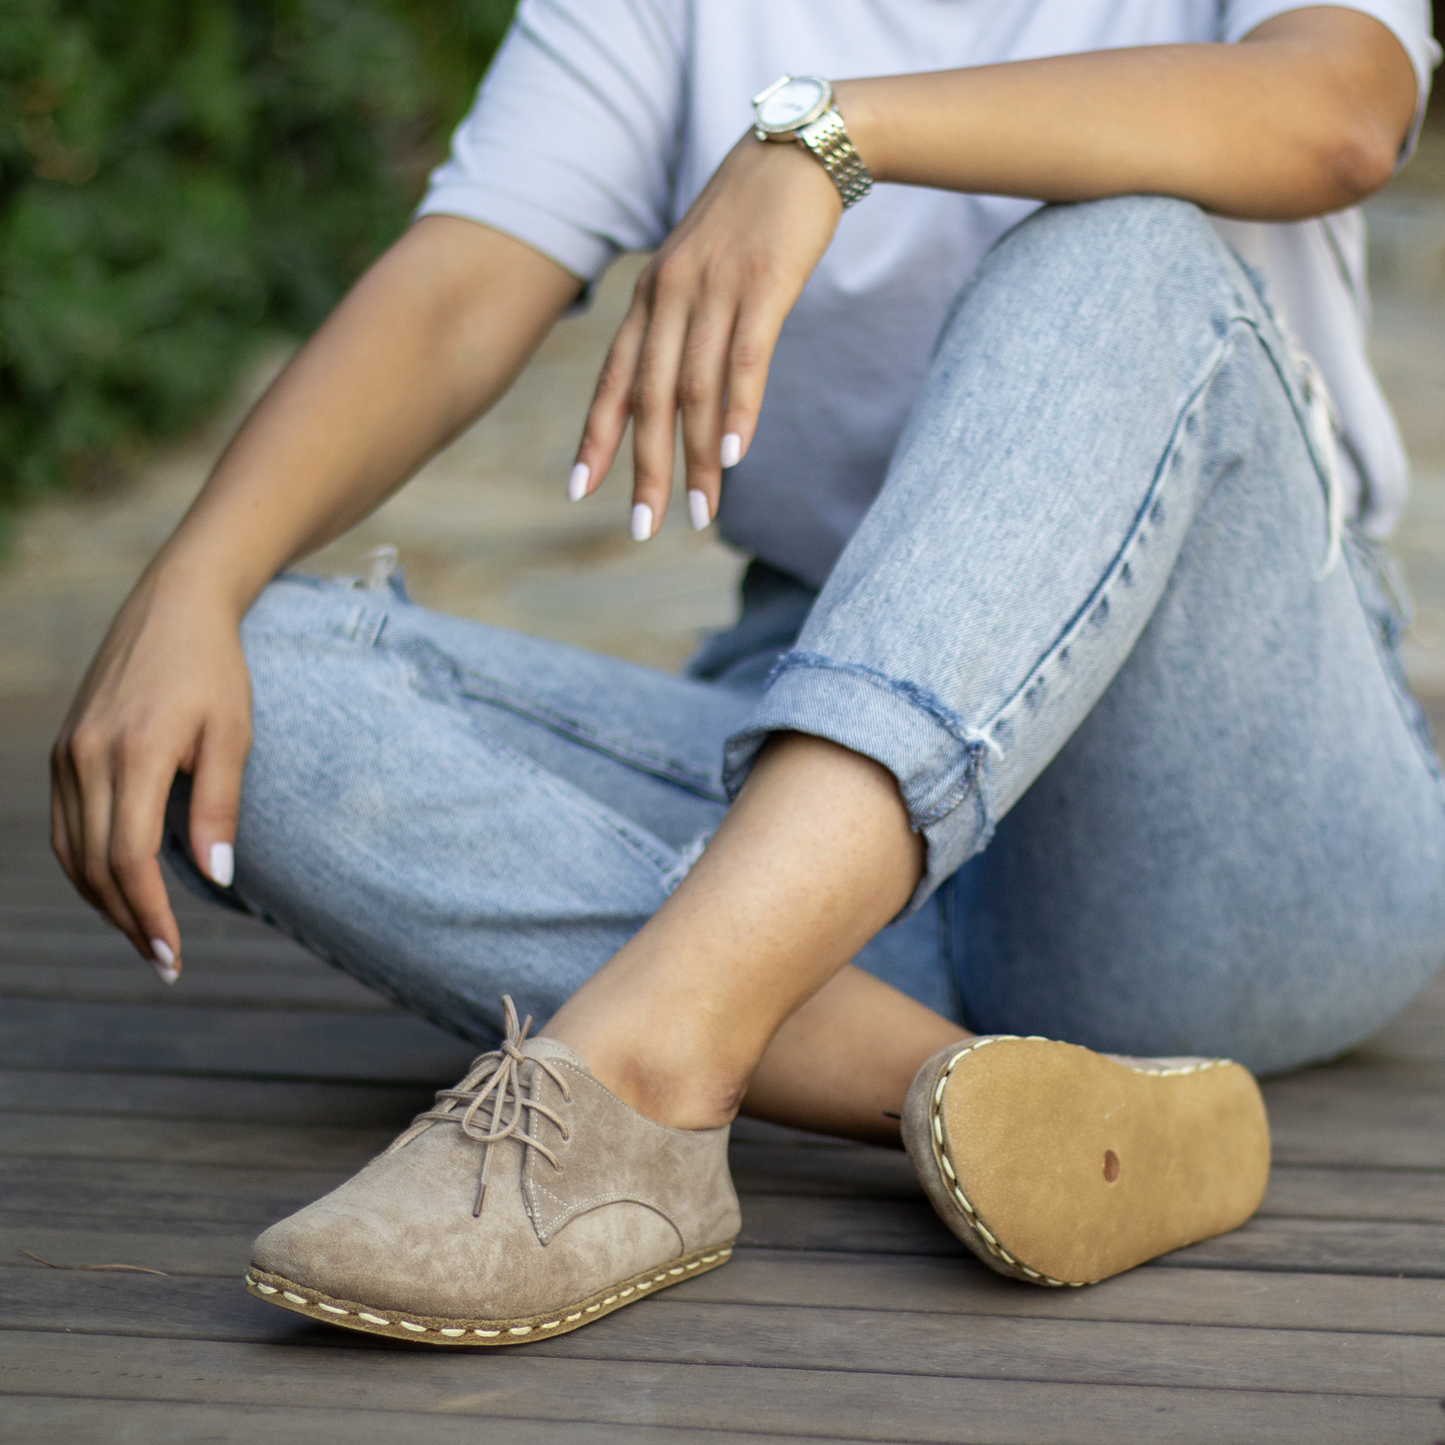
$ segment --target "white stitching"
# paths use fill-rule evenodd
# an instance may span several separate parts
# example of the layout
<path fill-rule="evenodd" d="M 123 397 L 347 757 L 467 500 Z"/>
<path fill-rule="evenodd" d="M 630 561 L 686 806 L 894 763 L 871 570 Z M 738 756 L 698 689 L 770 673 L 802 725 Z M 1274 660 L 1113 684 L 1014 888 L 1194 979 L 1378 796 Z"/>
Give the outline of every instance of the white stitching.
<path fill-rule="evenodd" d="M 931 1094 L 929 1134 L 935 1160 L 950 1186 L 947 1192 L 962 1212 L 964 1227 L 982 1240 L 989 1253 L 1018 1269 L 1029 1278 L 1054 1287 L 1080 1287 L 1093 1281 L 1063 1281 L 1038 1272 L 1014 1259 L 980 1220 L 972 1204 L 965 1195 L 943 1150 L 942 1099 L 955 1066 L 968 1054 L 996 1041 L 1021 1041 L 1021 1036 L 993 1035 L 976 1039 L 952 1056 L 945 1065 Z M 1154 1068 L 1136 1068 L 1128 1064 L 1120 1065 L 1136 1073 L 1154 1077 L 1176 1077 L 1202 1072 L 1232 1062 L 1227 1059 L 1208 1059 L 1187 1066 Z M 1050 1041 L 1040 1036 L 1027 1036 L 1023 1041 Z"/>
<path fill-rule="evenodd" d="M 664 1272 L 640 1280 L 596 1302 L 558 1319 L 533 1325 L 509 1327 L 506 1332 L 520 1338 L 537 1330 L 559 1329 L 563 1324 L 570 1324 L 661 1283 L 665 1283 L 705 1264 L 712 1264 L 731 1256 L 734 1249 L 730 1246 L 706 1254 L 686 1263 L 668 1267 Z M 409 1320 L 388 1318 L 358 1309 L 355 1317 L 372 1325 L 403 1329 L 416 1334 L 435 1333 L 451 1338 L 462 1337 L 468 1332 L 466 1328 L 453 1326 L 432 1328 Z M 247 1285 L 268 1293 L 281 1292 L 288 1300 L 338 1316 L 350 1316 L 353 1311 L 319 1300 L 310 1300 L 289 1290 L 278 1291 L 277 1287 L 264 1284 L 248 1274 L 244 1278 Z M 503 1333 L 501 1329 L 473 1328 L 470 1332 L 484 1339 L 496 1338 Z"/>

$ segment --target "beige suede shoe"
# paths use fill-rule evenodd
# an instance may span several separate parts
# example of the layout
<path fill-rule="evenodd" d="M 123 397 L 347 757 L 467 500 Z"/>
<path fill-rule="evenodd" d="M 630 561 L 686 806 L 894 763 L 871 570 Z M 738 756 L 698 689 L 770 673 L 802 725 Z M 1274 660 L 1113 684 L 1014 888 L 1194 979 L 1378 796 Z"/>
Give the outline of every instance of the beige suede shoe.
<path fill-rule="evenodd" d="M 565 1333 L 658 1290 L 716 1267 L 728 1260 L 741 1219 L 727 1164 L 728 1127 L 696 1132 L 669 1128 L 641 1116 L 606 1089 L 568 1047 L 544 1037 L 528 1041 L 507 998 L 508 1036 L 501 1049 L 478 1058 L 466 1078 L 348 1183 L 261 1234 L 245 1284 L 250 1294 L 319 1320 L 358 1330 L 429 1343 L 486 1346 L 528 1342 Z"/>
<path fill-rule="evenodd" d="M 993 1269 L 1018 1279 L 1054 1286 L 1094 1283 L 1173 1249 L 1239 1227 L 1256 1211 L 1265 1190 L 1270 1164 L 1269 1130 L 1262 1098 L 1252 1075 L 1237 1063 L 1216 1059 L 1130 1059 L 1096 1054 L 1082 1047 L 1038 1038 L 982 1036 L 948 1046 L 922 1066 L 909 1092 L 902 1116 L 902 1137 L 920 1180 L 939 1215 L 964 1244 Z"/>

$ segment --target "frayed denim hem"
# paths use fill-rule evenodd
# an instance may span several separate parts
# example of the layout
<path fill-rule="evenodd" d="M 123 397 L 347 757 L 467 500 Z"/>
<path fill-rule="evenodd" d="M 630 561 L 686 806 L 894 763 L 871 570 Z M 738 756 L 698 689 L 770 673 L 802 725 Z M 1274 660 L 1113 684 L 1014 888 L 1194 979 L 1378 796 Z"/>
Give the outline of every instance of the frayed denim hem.
<path fill-rule="evenodd" d="M 982 776 L 988 745 L 968 729 L 963 719 L 925 689 L 870 668 L 802 650 L 785 654 L 772 670 L 767 691 L 744 728 L 730 736 L 724 746 L 723 782 L 730 797 L 735 797 L 768 735 L 788 730 L 825 738 L 880 763 L 896 776 L 912 829 L 923 835 L 929 849 L 926 873 L 900 918 L 913 914 L 949 876 L 986 844 L 994 826 L 986 802 Z"/>

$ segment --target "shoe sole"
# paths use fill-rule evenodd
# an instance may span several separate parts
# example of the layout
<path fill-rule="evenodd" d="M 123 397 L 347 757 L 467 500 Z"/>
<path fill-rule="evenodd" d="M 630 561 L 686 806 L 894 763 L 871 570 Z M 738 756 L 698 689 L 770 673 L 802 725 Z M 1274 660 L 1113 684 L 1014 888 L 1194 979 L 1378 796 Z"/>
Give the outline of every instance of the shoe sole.
<path fill-rule="evenodd" d="M 329 1296 L 315 1289 L 254 1267 L 244 1276 L 248 1294 L 321 1322 L 367 1333 L 437 1345 L 495 1347 L 527 1343 L 567 1333 L 662 1289 L 723 1265 L 733 1253 L 733 1240 L 685 1255 L 604 1289 L 567 1307 L 532 1316 L 505 1320 L 457 1319 L 401 1312 Z"/>
<path fill-rule="evenodd" d="M 1270 1163 L 1269 1128 L 1259 1087 L 1247 1069 L 1226 1059 L 1135 1068 L 1074 1045 L 1039 1038 L 982 1037 L 959 1050 L 940 1070 L 929 1099 L 929 1134 L 936 1173 L 927 1192 L 940 1216 L 974 1253 L 1000 1273 L 1042 1285 L 1075 1286 L 1097 1282 L 1165 1253 L 1238 1227 L 1254 1213 L 1264 1194 Z"/>

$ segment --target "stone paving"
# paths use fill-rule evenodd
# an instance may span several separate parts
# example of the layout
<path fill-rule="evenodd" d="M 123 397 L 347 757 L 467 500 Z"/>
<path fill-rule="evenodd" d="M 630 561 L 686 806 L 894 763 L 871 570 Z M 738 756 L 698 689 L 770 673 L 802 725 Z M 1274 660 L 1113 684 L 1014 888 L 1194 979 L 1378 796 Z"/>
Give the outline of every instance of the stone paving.
<path fill-rule="evenodd" d="M 304 564 L 322 573 L 365 570 L 365 554 L 384 543 L 398 546 L 412 596 L 435 608 L 584 645 L 668 669 L 679 667 L 703 628 L 725 626 L 735 613 L 735 585 L 743 560 L 712 536 L 692 534 L 678 498 L 657 538 L 642 546 L 627 538 L 628 466 L 618 465 L 600 493 L 581 505 L 564 500 L 565 475 L 601 356 L 624 309 L 641 259 L 627 257 L 604 280 L 588 313 L 562 321 L 503 402 L 436 459 L 402 492 L 367 521 Z M 73 687 L 125 591 L 184 510 L 240 414 L 282 359 L 279 352 L 257 370 L 235 408 L 196 437 L 157 456 L 137 482 L 110 498 L 52 500 L 22 519 L 10 559 L 0 569 L 0 716 L 49 711 Z M 1417 618 L 1408 643 L 1408 664 L 1419 691 L 1445 697 L 1445 129 L 1437 129 L 1413 164 L 1370 205 L 1376 298 L 1375 357 L 1416 465 L 1413 499 L 1395 542 L 1417 603 Z"/>

